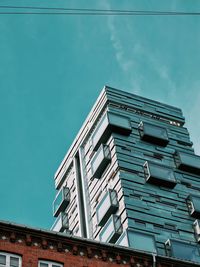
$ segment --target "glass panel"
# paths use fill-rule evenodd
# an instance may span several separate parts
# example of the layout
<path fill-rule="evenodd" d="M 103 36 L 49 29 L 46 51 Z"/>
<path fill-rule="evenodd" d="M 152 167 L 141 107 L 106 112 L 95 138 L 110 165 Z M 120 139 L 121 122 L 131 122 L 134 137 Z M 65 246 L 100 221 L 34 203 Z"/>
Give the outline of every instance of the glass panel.
<path fill-rule="evenodd" d="M 98 205 L 96 211 L 97 209 L 97 214 L 99 224 L 100 222 L 105 215 L 111 204 L 110 202 L 110 198 L 108 192 L 107 192 L 104 197 Z"/>
<path fill-rule="evenodd" d="M 19 258 L 13 257 L 11 255 L 10 260 L 10 266 L 13 267 L 18 267 L 19 265 Z"/>
<path fill-rule="evenodd" d="M 142 140 L 149 142 L 151 142 L 162 146 L 166 146 L 167 145 L 169 141 L 167 131 L 167 129 L 163 127 L 155 125 L 145 122 L 141 122 L 139 125 L 139 132 Z"/>
<path fill-rule="evenodd" d="M 144 124 L 144 133 L 148 135 L 154 136 L 160 139 L 164 139 L 168 140 L 168 137 L 166 129 L 158 126 L 145 123 Z"/>
<path fill-rule="evenodd" d="M 115 228 L 114 227 L 113 216 L 111 216 L 109 220 L 102 230 L 100 234 L 100 240 L 104 242 L 109 242 L 111 238 L 114 233 Z"/>
<path fill-rule="evenodd" d="M 69 189 L 68 187 L 63 187 L 56 196 L 56 197 L 53 203 L 53 208 L 54 216 L 57 217 L 61 211 L 64 211 L 69 203 L 70 198 L 70 194 Z"/>
<path fill-rule="evenodd" d="M 120 217 L 116 215 L 111 215 L 108 221 L 105 225 L 100 233 L 99 237 L 101 241 L 106 242 L 115 243 L 117 239 L 118 239 L 122 232 L 122 228 L 121 224 Z M 115 225 L 117 222 L 117 226 Z"/>
<path fill-rule="evenodd" d="M 129 244 L 127 236 L 127 232 L 125 231 L 120 237 L 118 241 L 117 242 L 118 245 L 123 246 L 129 246 Z"/>
<path fill-rule="evenodd" d="M 113 190 L 108 190 L 110 191 L 106 192 L 103 198 L 99 203 L 96 208 L 97 214 L 98 224 L 102 226 L 104 225 L 110 216 L 112 214 L 116 212 L 118 208 L 118 206 L 117 193 Z M 112 195 L 112 199 L 111 197 Z"/>
<path fill-rule="evenodd" d="M 40 262 L 40 267 L 48 267 L 48 264 L 43 262 Z"/>
<path fill-rule="evenodd" d="M 147 181 L 154 184 L 167 187 L 172 188 L 176 185 L 176 181 L 173 169 L 169 168 L 166 166 L 162 166 L 158 164 L 151 162 L 145 162 L 144 167 L 144 173 Z"/>
<path fill-rule="evenodd" d="M 109 137 L 109 135 L 105 135 L 104 133 L 108 125 L 108 121 L 107 114 L 105 114 L 102 118 L 94 132 L 92 137 L 92 141 L 94 150 L 96 150 L 100 144 L 101 143 L 105 143 L 107 138 Z"/>
<path fill-rule="evenodd" d="M 180 158 L 182 163 L 188 165 L 195 166 L 199 168 L 200 168 L 200 157 L 195 155 L 185 154 L 187 153 L 181 153 L 180 151 L 179 155 L 180 153 Z"/>
<path fill-rule="evenodd" d="M 4 255 L 0 255 L 0 264 L 2 265 L 6 265 L 6 256 Z"/>
<path fill-rule="evenodd" d="M 109 147 L 105 145 L 101 145 L 95 154 L 91 161 L 91 166 L 92 174 L 93 178 L 100 178 L 107 166 L 111 160 L 111 157 L 109 152 L 108 154 L 109 148 Z M 107 151 L 105 156 L 105 150 Z"/>
<path fill-rule="evenodd" d="M 176 151 L 175 156 L 175 160 L 177 167 L 178 168 L 185 171 L 192 172 L 198 174 L 200 174 L 200 156 L 194 155 L 193 155 L 179 151 Z"/>
<path fill-rule="evenodd" d="M 62 265 L 58 265 L 52 264 L 52 267 L 60 267 Z"/>
<path fill-rule="evenodd" d="M 196 218 L 200 218 L 200 197 L 195 196 L 191 196 L 191 194 L 187 199 L 187 203 L 190 215 Z"/>
<path fill-rule="evenodd" d="M 176 257 L 177 258 L 194 261 L 200 262 L 199 251 L 197 247 L 197 246 L 181 242 L 173 240 L 170 241 L 171 246 L 171 250 L 172 256 Z"/>
<path fill-rule="evenodd" d="M 122 116 L 112 113 L 108 112 L 108 116 L 110 124 L 113 125 L 125 128 L 126 129 L 132 130 L 131 129 L 130 121 L 128 117 Z"/>
<path fill-rule="evenodd" d="M 61 204 L 63 199 L 63 189 L 61 190 L 60 191 L 56 196 L 55 200 L 54 201 L 54 213 L 57 211 Z"/>
<path fill-rule="evenodd" d="M 129 118 L 124 116 L 119 115 L 109 112 L 107 112 L 102 118 L 94 132 L 93 136 L 92 137 L 93 149 L 96 150 L 99 146 L 102 143 L 106 143 L 108 139 L 112 132 L 116 132 L 120 134 L 129 135 L 131 132 L 131 126 Z"/>
<path fill-rule="evenodd" d="M 129 246 L 136 249 L 150 252 L 155 253 L 156 253 L 157 250 L 156 249 L 155 239 L 153 235 L 148 235 L 148 234 L 131 231 L 128 231 Z"/>

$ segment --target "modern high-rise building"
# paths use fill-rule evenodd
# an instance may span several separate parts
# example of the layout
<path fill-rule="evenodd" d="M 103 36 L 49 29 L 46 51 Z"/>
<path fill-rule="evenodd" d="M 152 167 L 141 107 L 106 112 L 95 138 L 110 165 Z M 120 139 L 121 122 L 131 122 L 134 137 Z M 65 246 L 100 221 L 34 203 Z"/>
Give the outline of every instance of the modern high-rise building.
<path fill-rule="evenodd" d="M 78 236 L 129 247 L 159 255 L 168 256 L 190 261 L 200 262 L 200 197 L 200 156 L 195 155 L 189 136 L 188 130 L 183 126 L 185 121 L 181 109 L 106 86 L 101 93 L 57 171 L 55 175 L 55 185 L 57 192 L 53 205 L 53 214 L 56 218 L 51 230 L 69 233 Z"/>

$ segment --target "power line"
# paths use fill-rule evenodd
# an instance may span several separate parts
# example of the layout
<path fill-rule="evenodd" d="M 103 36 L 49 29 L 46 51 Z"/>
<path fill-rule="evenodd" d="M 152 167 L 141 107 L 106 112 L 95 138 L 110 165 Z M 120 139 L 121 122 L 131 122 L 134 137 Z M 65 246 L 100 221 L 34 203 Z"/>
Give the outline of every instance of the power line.
<path fill-rule="evenodd" d="M 200 12 L 195 12 L 173 11 L 155 11 L 149 10 L 151 11 L 139 10 L 130 10 L 108 9 L 97 9 L 75 8 L 53 7 L 26 6 L 16 6 L 0 5 L 0 9 L 17 9 L 38 10 L 38 12 L 16 11 L 6 11 L 0 12 L 1 15 L 5 14 L 6 15 L 79 15 L 84 16 L 82 15 L 91 16 L 199 16 Z M 40 10 L 43 11 L 43 10 L 47 10 L 48 12 L 39 12 Z M 64 11 L 65 12 L 60 12 L 60 11 Z M 50 13 L 49 11 L 50 9 L 51 11 Z"/>

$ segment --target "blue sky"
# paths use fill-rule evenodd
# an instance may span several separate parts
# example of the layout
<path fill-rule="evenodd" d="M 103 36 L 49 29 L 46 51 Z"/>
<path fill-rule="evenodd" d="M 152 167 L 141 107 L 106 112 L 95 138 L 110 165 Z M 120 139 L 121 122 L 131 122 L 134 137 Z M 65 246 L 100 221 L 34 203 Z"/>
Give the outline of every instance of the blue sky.
<path fill-rule="evenodd" d="M 0 115 L 1 127 L 0 136 L 1 194 L 0 219 L 13 221 L 38 227 L 49 228 L 53 222 L 52 211 L 52 204 L 55 194 L 53 178 L 55 172 L 98 95 L 105 84 L 182 108 L 187 121 L 186 125 L 189 129 L 196 153 L 200 155 L 200 146 L 199 142 L 200 130 L 199 116 L 200 110 L 200 16 L 182 17 L 159 16 L 115 17 L 60 16 L 0 15 Z M 47 0 L 42 1 L 34 0 L 29 0 L 28 4 L 52 7 L 122 9 L 174 11 L 200 11 L 200 1 L 194 0 L 174 0 L 162 1 L 156 0 L 90 1 L 58 0 L 54 2 Z M 20 0 L 15 0 L 14 5 L 27 5 L 28 1 Z M 12 0 L 1 0 L 1 4 L 13 5 Z"/>

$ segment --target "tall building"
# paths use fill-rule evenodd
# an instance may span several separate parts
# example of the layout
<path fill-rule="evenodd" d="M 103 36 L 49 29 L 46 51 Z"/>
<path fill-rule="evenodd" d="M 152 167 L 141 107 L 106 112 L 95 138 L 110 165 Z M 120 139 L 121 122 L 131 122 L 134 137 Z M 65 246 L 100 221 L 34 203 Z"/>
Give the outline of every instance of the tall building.
<path fill-rule="evenodd" d="M 163 256 L 167 256 L 199 263 L 200 259 L 199 243 L 200 239 L 200 182 L 200 157 L 194 154 L 188 131 L 184 126 L 185 120 L 180 109 L 175 107 L 105 86 L 57 171 L 55 175 L 55 185 L 57 192 L 53 205 L 53 214 L 56 218 L 51 230 L 69 233 L 77 236 L 128 247 Z"/>

